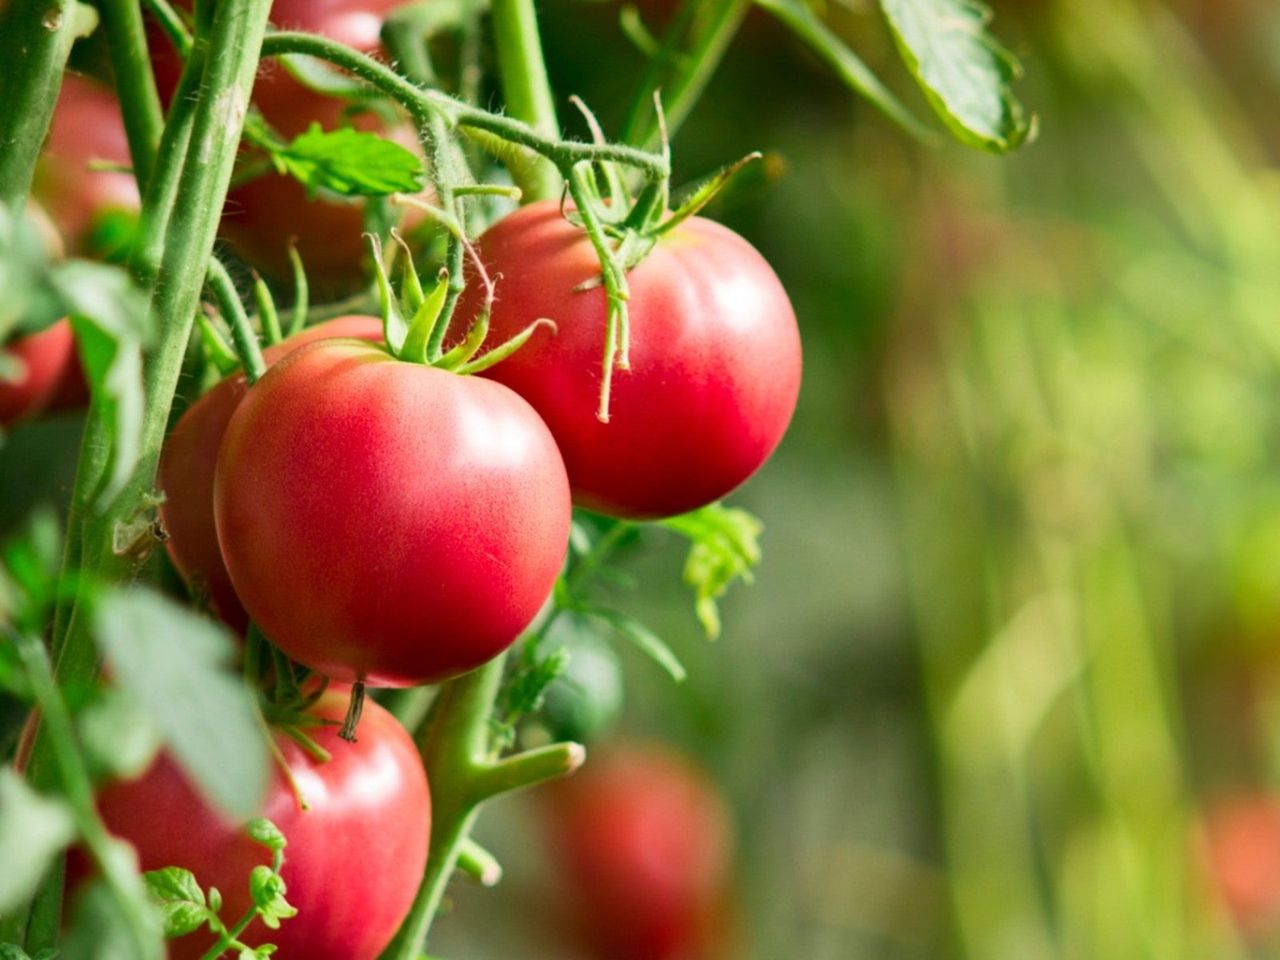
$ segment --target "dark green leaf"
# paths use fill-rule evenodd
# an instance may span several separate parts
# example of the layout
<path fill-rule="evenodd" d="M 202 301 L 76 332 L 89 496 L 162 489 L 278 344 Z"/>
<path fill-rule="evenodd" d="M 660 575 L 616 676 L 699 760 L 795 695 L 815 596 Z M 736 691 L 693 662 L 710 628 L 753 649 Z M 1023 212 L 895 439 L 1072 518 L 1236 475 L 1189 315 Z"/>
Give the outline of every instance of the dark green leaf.
<path fill-rule="evenodd" d="M 206 904 L 205 895 L 195 877 L 189 870 L 177 867 L 170 867 L 160 870 L 145 872 L 144 877 L 149 895 L 161 909 L 164 922 L 164 937 L 171 939 L 183 936 L 196 930 L 210 918 L 211 912 Z"/>
<path fill-rule="evenodd" d="M 322 188 L 345 196 L 381 196 L 397 193 L 413 193 L 422 189 L 425 172 L 421 160 L 402 146 L 373 134 L 348 128 L 325 132 L 319 125 L 313 123 L 310 129 L 296 138 L 290 145 L 273 150 L 273 159 L 280 172 L 292 175 L 311 191 Z"/>
<path fill-rule="evenodd" d="M 118 682 L 152 719 L 172 753 L 208 798 L 234 820 L 246 818 L 256 811 L 268 782 L 268 748 L 258 722 L 252 693 L 237 674 L 228 669 L 234 652 L 231 638 L 220 625 L 185 609 L 149 589 L 137 587 L 105 595 L 97 604 L 94 613 L 95 634 Z"/>
<path fill-rule="evenodd" d="M 911 113 L 882 83 L 858 56 L 822 21 L 805 0 L 757 0 L 758 4 L 773 14 L 788 27 L 820 57 L 825 60 L 848 87 L 865 98 L 884 114 L 918 139 L 928 142 L 935 139 L 935 135 L 917 120 Z"/>
<path fill-rule="evenodd" d="M 1010 88 L 1022 71 L 1017 59 L 988 32 L 991 10 L 976 0 L 879 0 L 901 54 L 934 109 L 961 142 L 990 152 L 1003 153 L 1019 147 L 1034 130 L 1034 123 Z"/>
<path fill-rule="evenodd" d="M 41 878 L 53 859 L 75 836 L 74 824 L 70 810 L 63 801 L 38 795 L 11 767 L 0 767 L 0 866 L 0 914 L 16 908 L 33 894 Z"/>
<path fill-rule="evenodd" d="M 760 560 L 759 537 L 763 529 L 762 522 L 747 511 L 715 503 L 690 513 L 660 521 L 662 525 L 689 538 L 691 546 L 684 568 L 684 581 L 694 590 L 696 612 L 708 637 L 713 639 L 719 635 L 720 623 L 717 602 L 731 583 L 738 579 L 749 584 L 753 578 L 752 569 Z"/>

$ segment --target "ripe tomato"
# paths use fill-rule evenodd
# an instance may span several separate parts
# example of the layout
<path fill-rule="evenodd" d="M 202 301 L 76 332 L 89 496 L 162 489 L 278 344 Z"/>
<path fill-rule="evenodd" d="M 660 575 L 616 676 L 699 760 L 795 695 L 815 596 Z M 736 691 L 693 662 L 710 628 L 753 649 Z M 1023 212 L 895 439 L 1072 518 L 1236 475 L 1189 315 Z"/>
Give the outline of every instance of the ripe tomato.
<path fill-rule="evenodd" d="M 233 628 L 241 632 L 249 623 L 227 573 L 218 544 L 213 512 L 214 474 L 218 451 L 228 423 L 248 388 L 243 374 L 236 374 L 219 382 L 191 406 L 177 422 L 166 441 L 159 466 L 158 485 L 167 494 L 159 512 L 168 536 L 166 547 L 175 566 L 187 582 L 207 597 L 213 610 Z M 371 341 L 382 339 L 381 320 L 366 316 L 345 316 L 311 327 L 263 351 L 265 361 L 270 366 L 292 351 L 320 339 L 350 337 Z"/>
<path fill-rule="evenodd" d="M 48 406 L 70 378 L 78 374 L 79 370 L 74 337 L 69 320 L 63 319 L 38 332 L 19 337 L 3 347 L 3 351 L 13 356 L 23 365 L 24 371 L 17 381 L 0 380 L 0 426 L 9 426 L 39 412 Z"/>
<path fill-rule="evenodd" d="M 473 669 L 510 645 L 547 598 L 566 553 L 571 507 L 563 463 L 548 430 L 526 403 L 500 384 L 396 360 L 379 347 L 353 341 L 328 341 L 294 352 L 271 369 L 247 395 L 231 420 L 217 463 L 214 497 L 218 539 L 232 582 L 246 609 L 271 639 L 293 658 L 336 679 L 394 686 L 432 682 Z"/>
<path fill-rule="evenodd" d="M 119 105 L 110 90 L 92 80 L 68 73 L 64 77 L 49 135 L 36 172 L 33 194 L 58 227 L 72 253 L 91 252 L 94 228 L 103 216 L 113 212 L 136 213 L 140 205 L 136 182 L 129 172 L 90 170 L 91 162 L 103 161 L 129 168 L 131 160 Z"/>
<path fill-rule="evenodd" d="M 1209 870 L 1230 913 L 1241 930 L 1252 935 L 1273 933 L 1280 929 L 1280 798 L 1263 794 L 1239 796 L 1217 803 L 1206 812 L 1204 831 Z"/>
<path fill-rule="evenodd" d="M 261 810 L 287 837 L 283 870 L 287 900 L 300 912 L 274 932 L 255 920 L 241 937 L 246 944 L 275 943 L 280 957 L 313 960 L 374 960 L 389 941 L 407 913 L 423 875 L 427 855 L 431 813 L 427 778 L 411 738 L 389 712 L 367 699 L 356 744 L 339 739 L 336 725 L 307 728 L 309 733 L 333 758 L 325 764 L 314 760 L 286 735 L 275 738 L 309 808 L 302 810 L 280 771 L 276 770 Z M 253 866 L 270 862 L 270 852 L 249 840 L 242 826 L 230 823 L 205 801 L 170 759 L 162 755 L 139 779 L 106 787 L 97 802 L 108 829 L 135 845 L 144 870 L 178 866 L 191 870 L 203 887 L 216 886 L 225 900 L 221 915 L 230 927 L 251 905 L 248 881 Z M 171 959 L 199 958 L 213 941 L 203 929 L 170 943 Z M 327 694 L 313 711 L 321 718 L 339 723 L 346 707 L 343 696 Z"/>
<path fill-rule="evenodd" d="M 690 960 L 714 955 L 722 943 L 732 838 L 728 812 L 714 784 L 685 758 L 662 746 L 626 745 L 594 753 L 582 772 L 543 791 L 553 857 L 562 871 L 573 916 L 592 955 L 605 960 Z"/>
<path fill-rule="evenodd" d="M 782 437 L 796 404 L 802 356 L 795 317 L 785 291 L 764 259 L 737 234 L 713 222 L 695 217 L 673 230 L 629 276 L 630 370 L 615 371 L 609 424 L 596 419 L 607 313 L 603 288 L 576 289 L 599 276 L 599 263 L 585 233 L 564 220 L 555 201 L 528 205 L 495 225 L 480 240 L 481 254 L 490 272 L 499 277 L 489 342 L 498 344 L 542 316 L 557 322 L 557 333 L 540 328 L 520 350 L 484 374 L 516 390 L 542 415 L 561 448 L 578 504 L 620 517 L 653 518 L 686 512 L 722 497 L 743 482 L 767 459 Z M 460 315 L 473 316 L 478 304 L 474 290 Z"/>

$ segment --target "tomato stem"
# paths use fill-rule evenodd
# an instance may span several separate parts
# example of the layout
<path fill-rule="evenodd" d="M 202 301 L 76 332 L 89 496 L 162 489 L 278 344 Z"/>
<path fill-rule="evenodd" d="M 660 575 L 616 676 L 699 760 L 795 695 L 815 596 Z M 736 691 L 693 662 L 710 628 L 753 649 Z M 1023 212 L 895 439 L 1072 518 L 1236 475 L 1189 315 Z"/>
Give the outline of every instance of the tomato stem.
<path fill-rule="evenodd" d="M 219 259 L 215 257 L 209 261 L 208 285 L 218 302 L 224 318 L 230 327 L 238 355 L 249 383 L 253 384 L 265 373 L 266 367 L 257 335 L 252 327 L 231 277 Z"/>
<path fill-rule="evenodd" d="M 366 684 L 362 681 L 357 681 L 352 688 L 347 711 L 341 728 L 338 735 L 342 739 L 350 743 L 357 743 L 357 729 L 363 710 L 366 693 Z"/>
<path fill-rule="evenodd" d="M 492 0 L 493 37 L 503 93 L 509 114 L 545 136 L 559 138 L 559 128 L 554 101 L 548 80 L 533 0 Z M 526 165 L 515 165 L 512 173 L 528 202 L 557 197 L 563 189 L 563 180 L 555 165 L 544 157 Z"/>
<path fill-rule="evenodd" d="M 164 118 L 153 73 L 141 9 L 136 0 L 100 0 L 98 6 L 105 30 L 134 173 L 140 192 L 144 192 L 151 176 L 164 124 Z"/>

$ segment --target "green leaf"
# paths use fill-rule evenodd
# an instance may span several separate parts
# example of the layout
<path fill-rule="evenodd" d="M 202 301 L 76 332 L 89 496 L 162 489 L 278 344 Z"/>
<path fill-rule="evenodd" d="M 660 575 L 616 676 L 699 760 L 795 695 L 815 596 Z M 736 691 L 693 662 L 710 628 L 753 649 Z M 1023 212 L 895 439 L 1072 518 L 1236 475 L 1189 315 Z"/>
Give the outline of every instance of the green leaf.
<path fill-rule="evenodd" d="M 172 939 L 186 935 L 196 930 L 209 920 L 213 915 L 206 903 L 205 895 L 194 875 L 188 870 L 177 867 L 170 867 L 160 870 L 145 872 L 144 877 L 148 893 L 153 901 L 160 907 L 163 917 L 165 939 Z"/>
<path fill-rule="evenodd" d="M 21 947 L 14 944 L 5 943 L 0 945 L 0 960 L 33 960 Z"/>
<path fill-rule="evenodd" d="M 117 494 L 135 467 L 140 450 L 144 405 L 142 381 L 142 351 L 150 336 L 145 299 L 121 269 L 85 261 L 69 261 L 55 269 L 53 281 L 70 315 L 90 389 L 106 418 L 110 448 L 101 488 L 94 493 L 100 503 Z"/>
<path fill-rule="evenodd" d="M 104 881 L 96 880 L 74 898 L 75 905 L 71 927 L 63 942 L 59 960 L 135 960 L 144 955 L 164 957 L 163 931 L 158 914 L 148 917 L 147 937 L 155 936 L 155 947 L 140 953 L 142 947 L 117 898 L 108 890 Z M 153 919 L 155 927 L 149 928 Z"/>
<path fill-rule="evenodd" d="M 995 153 L 1006 153 L 1025 143 L 1036 125 L 1011 90 L 1012 83 L 1022 74 L 1018 60 L 987 31 L 992 12 L 984 4 L 970 0 L 879 0 L 901 54 L 936 113 L 962 143 Z"/>
<path fill-rule="evenodd" d="M 0 915 L 14 909 L 34 893 L 44 873 L 54 859 L 76 835 L 70 808 L 60 800 L 39 795 L 9 766 L 0 770 L 0 865 Z"/>
<path fill-rule="evenodd" d="M 929 143 L 936 139 L 936 135 L 921 123 L 883 84 L 863 61 L 829 28 L 822 21 L 805 0 L 755 0 L 759 5 L 774 15 L 788 27 L 835 71 L 840 80 L 855 92 L 866 99 L 887 117 L 919 140 Z"/>
<path fill-rule="evenodd" d="M 676 683 L 683 682 L 687 676 L 687 672 L 680 660 L 664 641 L 641 623 L 621 613 L 605 609 L 592 607 L 582 610 L 586 615 L 597 618 L 609 624 L 622 636 L 629 641 L 671 676 Z"/>
<path fill-rule="evenodd" d="M 660 521 L 661 525 L 688 538 L 692 543 L 683 571 L 685 583 L 694 590 L 696 612 L 708 637 L 717 638 L 721 628 L 717 602 L 731 583 L 738 579 L 749 584 L 753 579 L 753 569 L 760 559 L 759 537 L 763 529 L 761 521 L 747 511 L 715 503 L 690 513 Z"/>
<path fill-rule="evenodd" d="M 192 613 L 148 588 L 136 587 L 104 595 L 94 609 L 94 633 L 114 672 L 116 681 L 151 718 L 173 755 L 206 796 L 232 819 L 241 820 L 255 813 L 268 783 L 268 748 L 257 720 L 254 696 L 239 676 L 228 668 L 235 651 L 230 637 L 218 623 Z"/>
<path fill-rule="evenodd" d="M 259 817 L 250 820 L 246 829 L 250 839 L 274 852 L 278 852 L 284 849 L 287 844 L 285 836 L 271 820 Z"/>
<path fill-rule="evenodd" d="M 148 717 L 129 696 L 117 688 L 105 688 L 78 713 L 76 719 L 77 731 L 90 773 L 96 779 L 129 779 L 142 773 L 155 755 L 161 738 Z"/>
<path fill-rule="evenodd" d="M 421 160 L 402 146 L 371 133 L 344 128 L 326 132 L 314 122 L 308 131 L 300 135 L 289 145 L 272 149 L 273 161 L 279 172 L 289 174 L 302 183 L 311 192 L 321 188 L 347 196 L 381 196 L 397 193 L 414 193 L 422 189 L 425 171 Z"/>
<path fill-rule="evenodd" d="M 286 888 L 283 879 L 268 866 L 258 865 L 253 868 L 250 877 L 250 892 L 259 916 L 264 924 L 271 929 L 279 929 L 280 921 L 297 915 L 297 909 L 288 903 L 284 896 Z"/>

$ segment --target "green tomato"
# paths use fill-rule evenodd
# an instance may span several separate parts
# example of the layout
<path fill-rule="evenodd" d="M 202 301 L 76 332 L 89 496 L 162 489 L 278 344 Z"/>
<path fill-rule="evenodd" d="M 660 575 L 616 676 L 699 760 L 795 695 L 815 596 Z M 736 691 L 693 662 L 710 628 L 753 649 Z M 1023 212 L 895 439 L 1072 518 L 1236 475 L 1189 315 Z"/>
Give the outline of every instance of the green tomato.
<path fill-rule="evenodd" d="M 609 732 L 618 719 L 623 704 L 623 682 L 621 665 L 613 649 L 589 620 L 570 614 L 562 614 L 549 632 L 548 649 L 562 648 L 570 655 L 565 671 L 547 687 L 541 718 L 548 732 L 554 739 L 588 743 Z"/>

